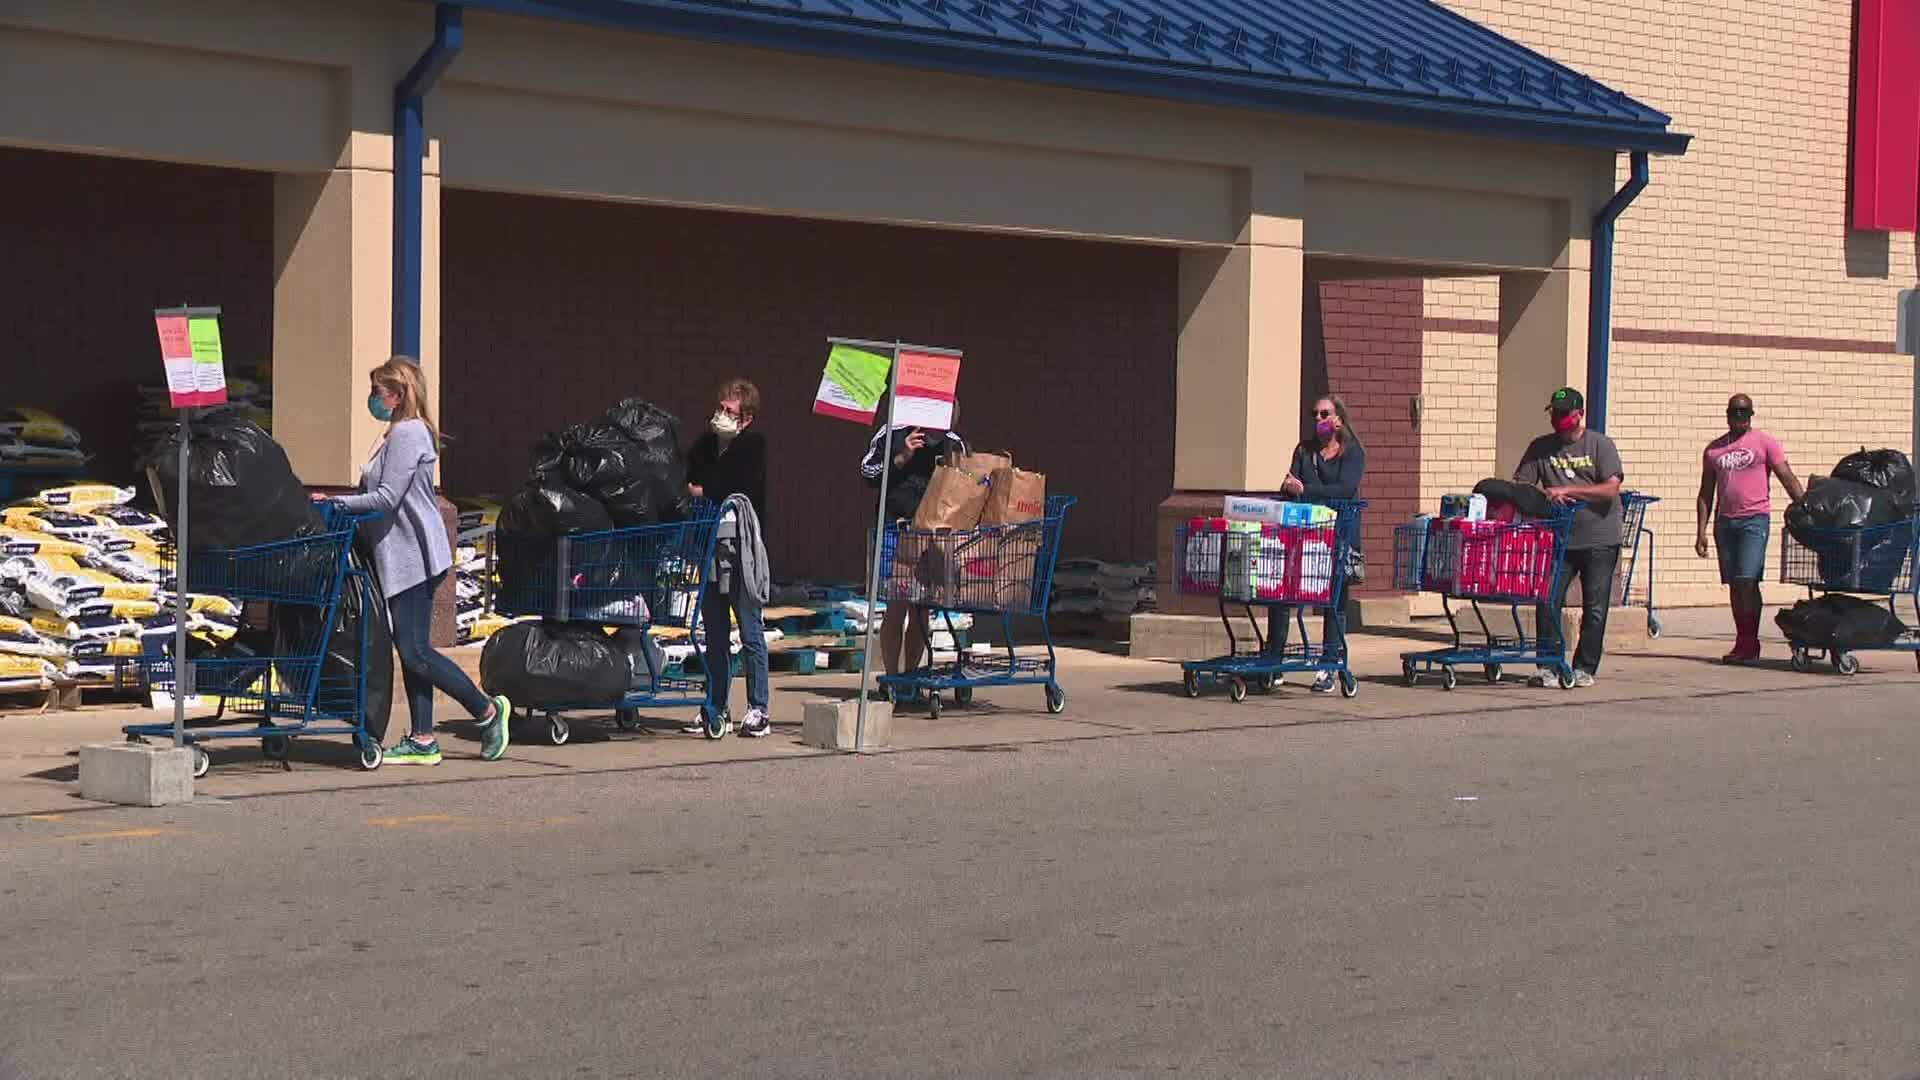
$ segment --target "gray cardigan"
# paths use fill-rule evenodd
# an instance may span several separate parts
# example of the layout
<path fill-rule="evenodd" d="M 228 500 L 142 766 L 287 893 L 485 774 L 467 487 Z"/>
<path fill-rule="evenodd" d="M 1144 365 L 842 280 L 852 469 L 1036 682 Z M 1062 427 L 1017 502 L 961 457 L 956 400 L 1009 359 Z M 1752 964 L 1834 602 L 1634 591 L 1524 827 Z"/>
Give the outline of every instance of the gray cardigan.
<path fill-rule="evenodd" d="M 451 568 L 452 551 L 433 487 L 432 474 L 438 456 L 430 430 L 418 418 L 395 422 L 361 473 L 361 494 L 340 497 L 337 501 L 347 511 L 360 514 L 377 513 L 378 517 L 360 527 L 373 546 L 373 558 L 384 596 L 392 597 Z"/>

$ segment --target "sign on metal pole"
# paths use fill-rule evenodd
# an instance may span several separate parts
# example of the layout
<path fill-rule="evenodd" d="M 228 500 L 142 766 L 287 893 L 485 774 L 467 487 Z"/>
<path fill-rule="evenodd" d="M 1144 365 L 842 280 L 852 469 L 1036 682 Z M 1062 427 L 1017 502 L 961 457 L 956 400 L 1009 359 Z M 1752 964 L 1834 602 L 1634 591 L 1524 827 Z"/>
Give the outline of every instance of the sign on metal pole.
<path fill-rule="evenodd" d="M 227 403 L 227 393 L 217 307 L 180 307 L 153 312 L 172 405 L 180 412 L 180 435 L 175 516 L 175 562 L 173 587 L 175 619 L 173 671 L 173 745 L 184 745 L 185 702 L 193 692 L 190 663 L 187 656 L 187 629 L 189 624 L 188 573 L 189 526 L 187 493 L 190 464 L 191 421 L 194 407 Z"/>

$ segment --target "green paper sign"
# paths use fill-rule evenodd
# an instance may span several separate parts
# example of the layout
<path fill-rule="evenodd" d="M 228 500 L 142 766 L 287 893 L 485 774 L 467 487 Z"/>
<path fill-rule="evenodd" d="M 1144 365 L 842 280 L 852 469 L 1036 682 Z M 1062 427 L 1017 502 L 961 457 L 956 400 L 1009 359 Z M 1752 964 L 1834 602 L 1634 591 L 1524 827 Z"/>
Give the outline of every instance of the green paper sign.
<path fill-rule="evenodd" d="M 873 412 L 885 392 L 891 360 L 886 356 L 848 345 L 837 344 L 831 349 L 826 372 L 827 378 L 845 392 L 847 398 L 864 411 Z"/>

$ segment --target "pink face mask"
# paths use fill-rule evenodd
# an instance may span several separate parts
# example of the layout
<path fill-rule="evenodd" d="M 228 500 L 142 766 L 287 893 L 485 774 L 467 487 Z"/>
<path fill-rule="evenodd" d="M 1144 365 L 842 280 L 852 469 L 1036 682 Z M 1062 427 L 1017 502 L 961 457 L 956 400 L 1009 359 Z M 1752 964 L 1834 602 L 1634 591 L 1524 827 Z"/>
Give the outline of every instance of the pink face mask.
<path fill-rule="evenodd" d="M 1315 426 L 1317 436 L 1324 441 L 1332 439 L 1336 433 L 1336 428 L 1333 420 L 1319 420 Z"/>
<path fill-rule="evenodd" d="M 1564 414 L 1556 414 L 1552 419 L 1553 426 L 1557 433 L 1566 434 L 1578 429 L 1581 421 L 1581 413 L 1576 411 Z"/>

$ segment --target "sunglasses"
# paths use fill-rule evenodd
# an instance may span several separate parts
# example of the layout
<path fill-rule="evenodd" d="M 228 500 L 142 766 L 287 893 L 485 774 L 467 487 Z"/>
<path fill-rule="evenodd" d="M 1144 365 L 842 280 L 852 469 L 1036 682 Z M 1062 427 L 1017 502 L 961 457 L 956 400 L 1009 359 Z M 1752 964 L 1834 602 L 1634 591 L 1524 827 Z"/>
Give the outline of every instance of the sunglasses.
<path fill-rule="evenodd" d="M 1726 415 L 1732 419 L 1750 419 L 1754 414 L 1753 408 L 1730 408 L 1726 410 Z"/>
<path fill-rule="evenodd" d="M 1327 409 L 1321 409 L 1314 412 L 1317 419 L 1329 419 L 1335 417 L 1335 411 Z"/>

